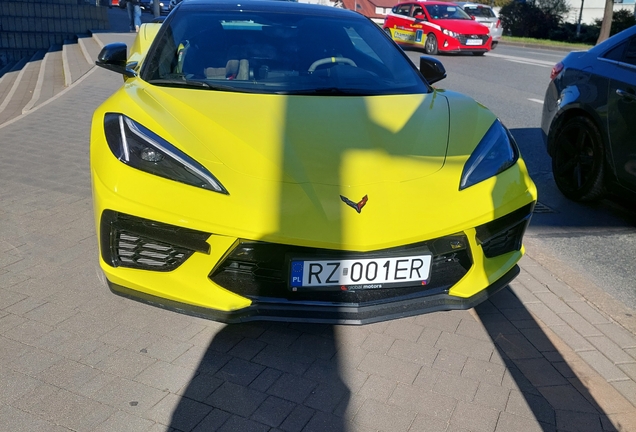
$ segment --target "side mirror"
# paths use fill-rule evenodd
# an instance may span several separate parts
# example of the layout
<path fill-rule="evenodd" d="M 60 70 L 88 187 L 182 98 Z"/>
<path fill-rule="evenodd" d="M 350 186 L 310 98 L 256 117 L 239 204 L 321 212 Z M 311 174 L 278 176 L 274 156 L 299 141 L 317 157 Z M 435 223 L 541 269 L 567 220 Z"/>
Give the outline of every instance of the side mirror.
<path fill-rule="evenodd" d="M 472 15 L 470 15 L 470 16 L 472 20 L 476 20 L 476 17 Z"/>
<path fill-rule="evenodd" d="M 414 16 L 415 19 L 419 21 L 426 21 L 427 19 L 425 15 L 423 14 L 418 14 Z"/>
<path fill-rule="evenodd" d="M 443 65 L 438 59 L 432 57 L 426 56 L 420 56 L 420 71 L 429 84 L 432 84 L 446 78 L 447 74 Z"/>
<path fill-rule="evenodd" d="M 96 65 L 115 72 L 122 74 L 126 77 L 135 77 L 137 73 L 131 69 L 127 68 L 127 45 L 124 43 L 112 43 L 105 46 L 104 47 L 99 54 L 96 62 Z"/>

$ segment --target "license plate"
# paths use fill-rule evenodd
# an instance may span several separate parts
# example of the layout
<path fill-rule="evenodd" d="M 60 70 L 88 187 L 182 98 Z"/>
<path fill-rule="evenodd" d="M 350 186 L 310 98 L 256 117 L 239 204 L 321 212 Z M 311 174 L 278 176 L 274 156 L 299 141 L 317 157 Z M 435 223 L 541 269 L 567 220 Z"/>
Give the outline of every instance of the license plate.
<path fill-rule="evenodd" d="M 482 45 L 482 43 L 481 39 L 467 39 L 466 41 L 466 45 Z"/>
<path fill-rule="evenodd" d="M 290 269 L 290 286 L 293 292 L 301 288 L 317 289 L 331 287 L 341 290 L 354 288 L 359 289 L 375 289 L 419 284 L 426 285 L 429 281 L 432 259 L 430 254 L 423 254 L 419 255 L 376 258 L 333 260 L 302 260 L 292 259 Z"/>

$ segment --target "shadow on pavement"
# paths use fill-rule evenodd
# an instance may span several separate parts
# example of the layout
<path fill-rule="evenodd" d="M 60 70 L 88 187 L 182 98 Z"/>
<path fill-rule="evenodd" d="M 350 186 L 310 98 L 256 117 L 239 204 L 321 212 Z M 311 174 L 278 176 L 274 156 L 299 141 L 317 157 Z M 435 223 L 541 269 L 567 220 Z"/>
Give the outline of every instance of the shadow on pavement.
<path fill-rule="evenodd" d="M 483 303 L 475 308 L 479 319 L 485 328 L 505 366 L 506 370 L 504 381 L 513 381 L 519 390 L 510 393 L 505 412 L 501 413 L 497 426 L 497 431 L 529 431 L 533 430 L 550 431 L 601 431 L 611 427 L 606 413 L 574 371 L 547 334 L 512 290 L 509 286 L 488 301 Z M 531 423 L 524 424 L 520 419 L 528 415 L 528 409 L 541 427 Z M 496 402 L 497 395 L 493 394 L 493 402 Z"/>
<path fill-rule="evenodd" d="M 181 398 L 172 416 L 171 427 L 180 431 L 267 431 L 271 428 L 296 431 L 323 431 L 344 432 L 346 429 L 342 415 L 347 408 L 350 397 L 350 391 L 341 379 L 332 326 L 307 324 L 256 323 L 224 326 L 214 337 L 204 354 L 193 379 L 181 394 Z"/>

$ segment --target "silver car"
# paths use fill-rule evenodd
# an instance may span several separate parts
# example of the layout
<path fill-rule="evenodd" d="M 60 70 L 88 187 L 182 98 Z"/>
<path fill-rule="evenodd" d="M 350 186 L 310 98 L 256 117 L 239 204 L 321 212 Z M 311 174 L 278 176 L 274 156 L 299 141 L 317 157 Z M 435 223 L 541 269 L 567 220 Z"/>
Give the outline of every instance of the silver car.
<path fill-rule="evenodd" d="M 463 2 L 456 2 L 461 8 L 478 22 L 488 27 L 492 38 L 492 49 L 494 49 L 500 40 L 503 32 L 503 28 L 497 15 L 493 9 L 489 6 L 477 3 Z"/>

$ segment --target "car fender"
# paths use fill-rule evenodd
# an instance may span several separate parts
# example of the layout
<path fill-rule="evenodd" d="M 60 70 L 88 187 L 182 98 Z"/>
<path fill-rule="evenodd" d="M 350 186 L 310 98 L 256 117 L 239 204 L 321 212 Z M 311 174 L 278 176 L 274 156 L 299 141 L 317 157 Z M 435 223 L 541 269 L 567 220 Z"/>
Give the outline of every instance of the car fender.
<path fill-rule="evenodd" d="M 591 108 L 595 102 L 605 98 L 600 95 L 595 86 L 588 83 L 588 79 L 580 79 L 580 76 L 574 83 L 566 86 L 559 91 L 559 78 L 551 83 L 546 91 L 542 126 L 543 133 L 549 155 L 553 156 L 554 137 L 563 122 L 576 115 L 584 115 L 594 122 L 602 133 L 604 139 L 605 124 L 606 119 L 601 118 L 597 110 Z"/>

